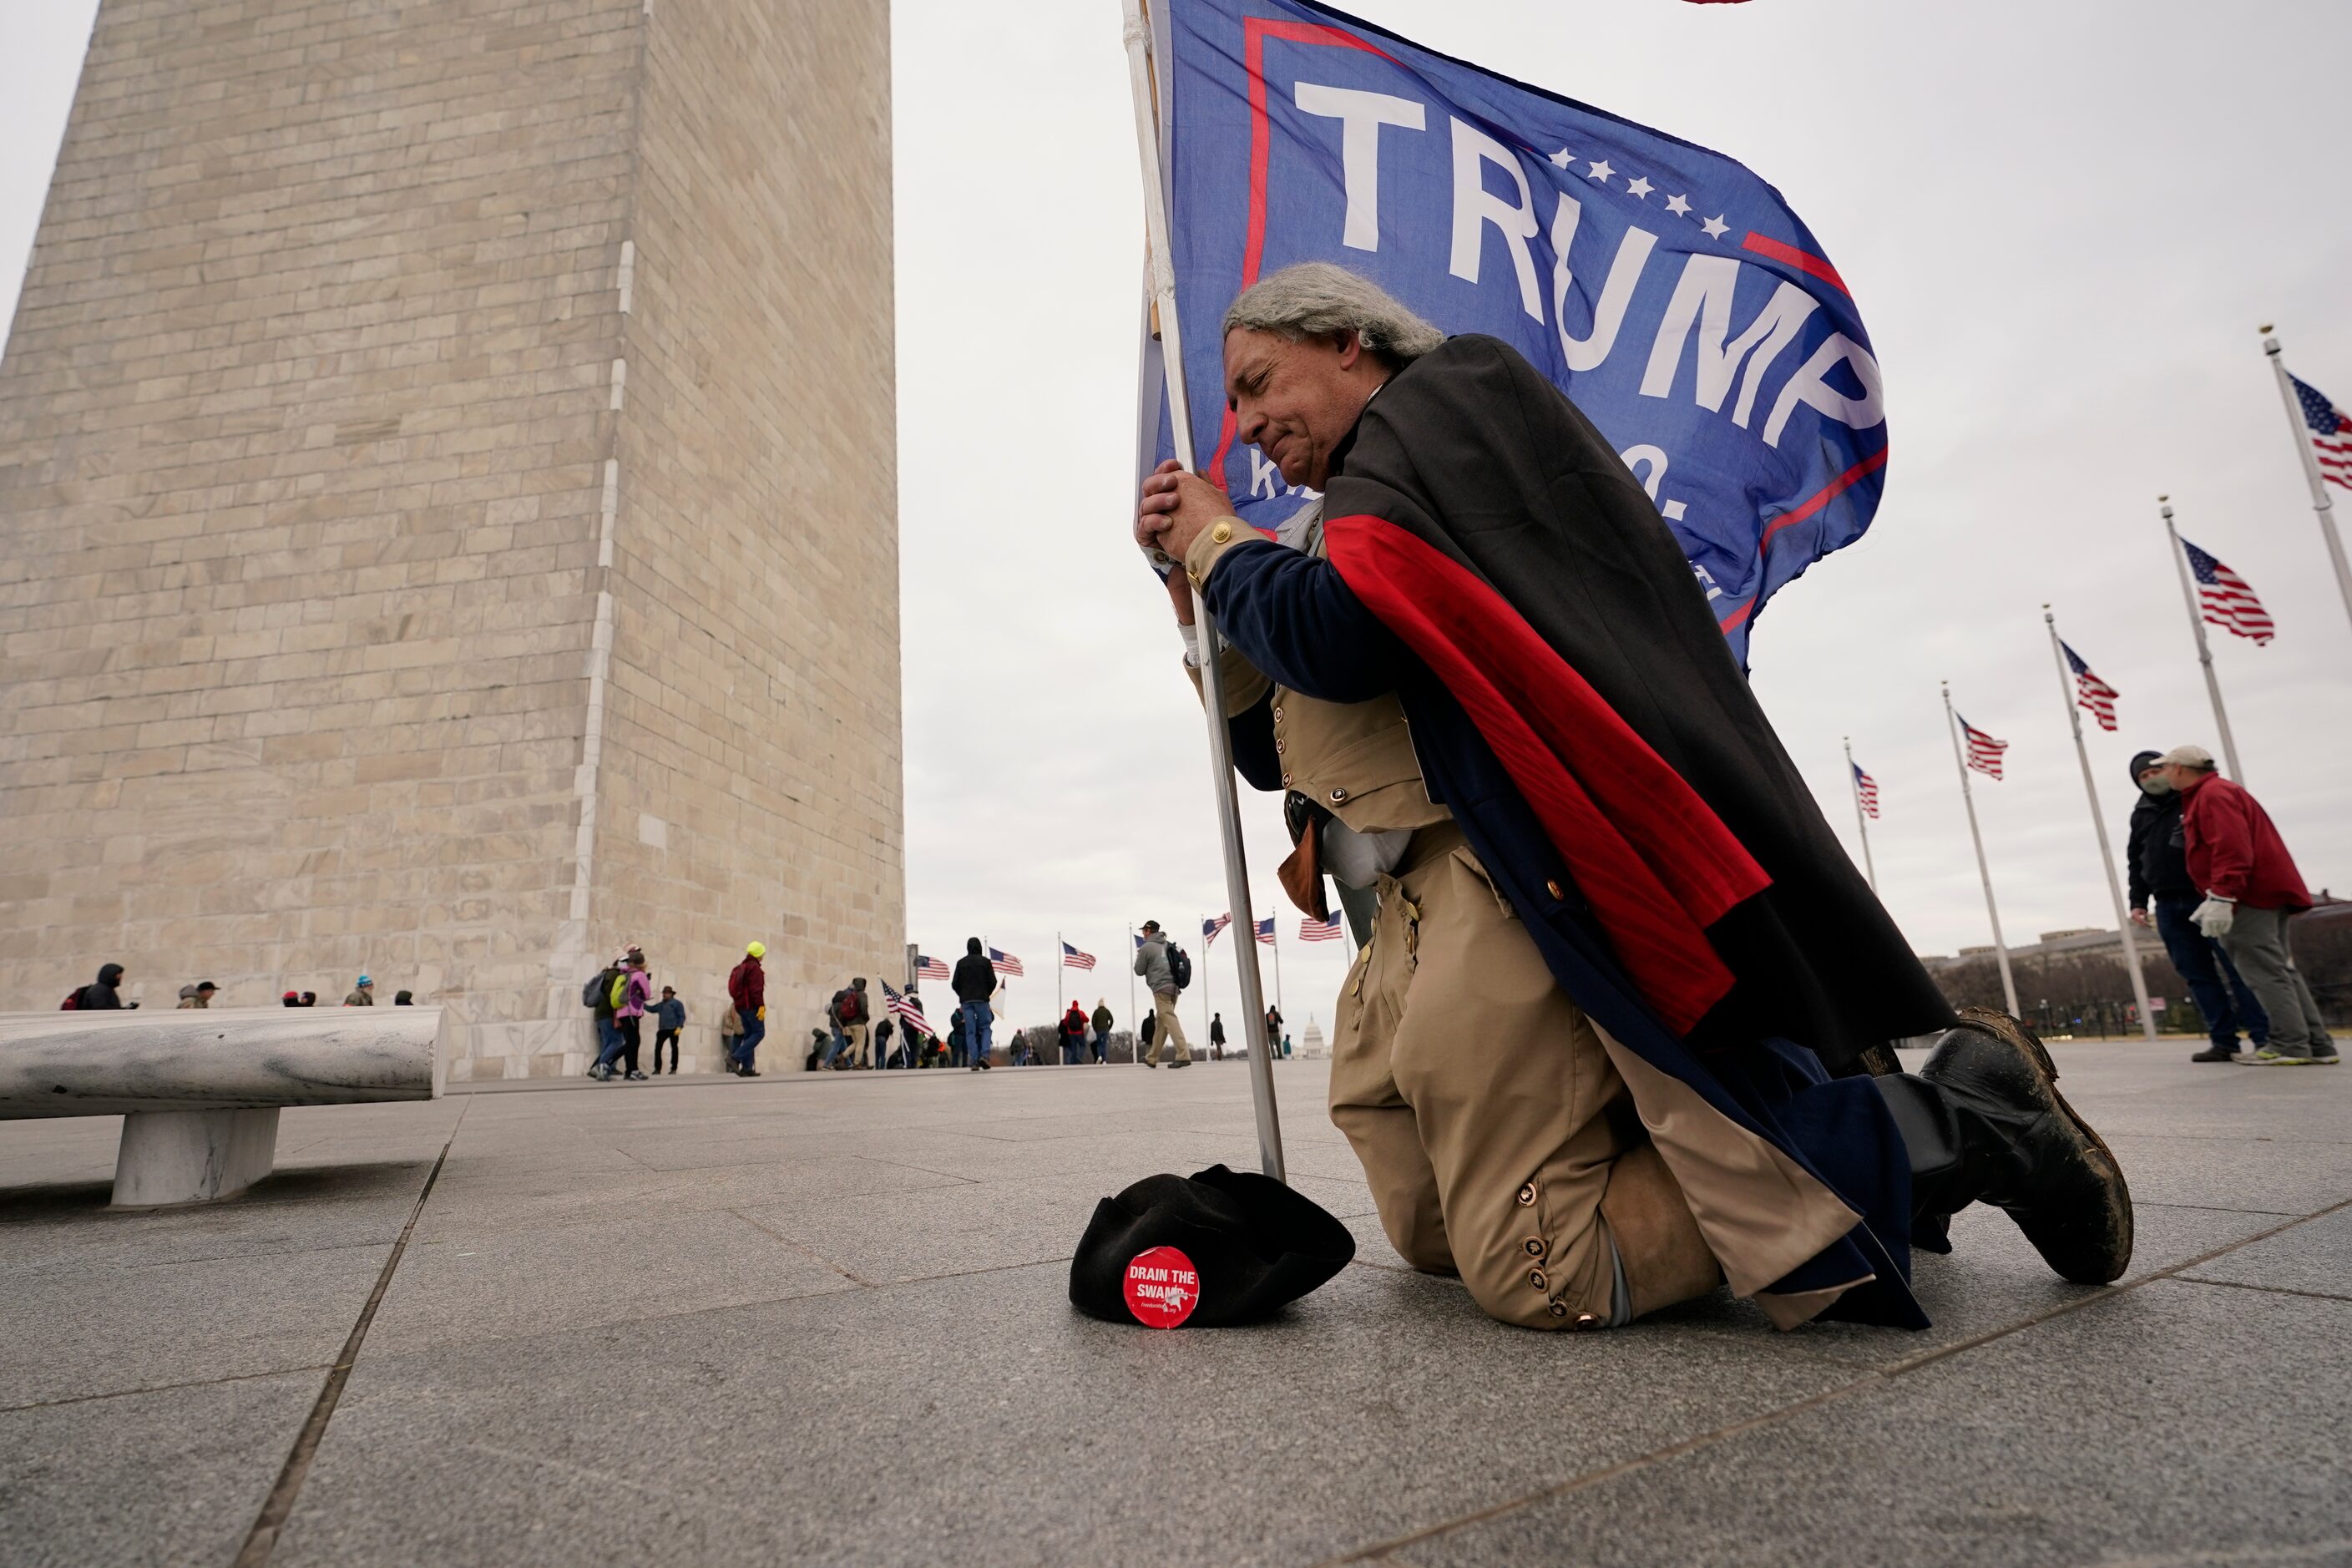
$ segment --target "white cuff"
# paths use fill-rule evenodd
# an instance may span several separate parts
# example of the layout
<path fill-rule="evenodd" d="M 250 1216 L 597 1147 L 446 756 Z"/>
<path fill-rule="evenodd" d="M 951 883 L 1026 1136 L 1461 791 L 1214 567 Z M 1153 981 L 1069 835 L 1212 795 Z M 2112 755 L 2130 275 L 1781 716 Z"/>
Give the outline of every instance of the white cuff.
<path fill-rule="evenodd" d="M 1199 668 L 1202 665 L 1199 631 L 1196 624 L 1179 623 L 1179 630 L 1185 647 L 1184 662 L 1188 668 Z"/>

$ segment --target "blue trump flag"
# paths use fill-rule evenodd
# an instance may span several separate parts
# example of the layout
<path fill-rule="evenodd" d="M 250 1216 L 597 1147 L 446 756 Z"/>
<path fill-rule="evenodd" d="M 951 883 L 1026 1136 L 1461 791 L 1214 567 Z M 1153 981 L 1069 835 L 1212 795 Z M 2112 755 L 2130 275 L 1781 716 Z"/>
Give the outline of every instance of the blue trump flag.
<path fill-rule="evenodd" d="M 1448 332 L 1482 331 L 1509 342 L 1574 401 L 1635 472 L 1683 547 L 1743 666 L 1749 630 L 1766 600 L 1814 561 L 1862 536 L 1876 509 L 1887 452 L 1879 371 L 1853 301 L 1817 242 L 1773 188 L 1731 158 L 1440 55 L 1308 0 L 1162 0 L 1154 20 L 1165 169 L 1180 315 L 1190 326 L 1184 367 L 1200 469 L 1228 490 L 1242 519 L 1269 531 L 1307 499 L 1237 436 L 1223 397 L 1219 319 L 1234 296 L 1262 277 L 1300 260 L 1330 260 L 1370 278 Z M 1173 449 L 1153 376 L 1145 409 L 1161 458 Z"/>

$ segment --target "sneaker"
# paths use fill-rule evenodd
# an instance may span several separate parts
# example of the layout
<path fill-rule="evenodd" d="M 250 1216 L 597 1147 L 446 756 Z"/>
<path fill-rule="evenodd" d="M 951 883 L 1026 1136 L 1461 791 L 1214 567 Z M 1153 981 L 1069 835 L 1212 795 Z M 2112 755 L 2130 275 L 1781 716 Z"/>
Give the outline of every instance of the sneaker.
<path fill-rule="evenodd" d="M 649 1075 L 642 1071 L 631 1071 L 625 1075 L 626 1079 L 632 1081 L 645 1081 L 648 1079 Z"/>
<path fill-rule="evenodd" d="M 2311 1060 L 2318 1065 L 2339 1065 L 2341 1058 L 2336 1044 L 2331 1039 L 2313 1042 Z"/>
<path fill-rule="evenodd" d="M 756 1069 L 747 1067 L 740 1069 L 737 1076 L 744 1078 L 756 1078 L 761 1076 Z"/>
<path fill-rule="evenodd" d="M 2241 1058 L 2243 1064 L 2255 1067 L 2287 1065 L 2315 1065 L 2315 1058 L 2299 1054 L 2285 1054 L 2266 1047 Z"/>
<path fill-rule="evenodd" d="M 593 1079 L 601 1082 L 609 1080 L 614 1075 L 611 1068 L 601 1064 L 591 1066 L 587 1075 Z"/>
<path fill-rule="evenodd" d="M 2193 1054 L 2189 1059 L 2193 1062 L 2206 1063 L 2220 1062 L 2231 1062 L 2237 1059 L 2238 1053 L 2234 1047 L 2212 1047 Z"/>

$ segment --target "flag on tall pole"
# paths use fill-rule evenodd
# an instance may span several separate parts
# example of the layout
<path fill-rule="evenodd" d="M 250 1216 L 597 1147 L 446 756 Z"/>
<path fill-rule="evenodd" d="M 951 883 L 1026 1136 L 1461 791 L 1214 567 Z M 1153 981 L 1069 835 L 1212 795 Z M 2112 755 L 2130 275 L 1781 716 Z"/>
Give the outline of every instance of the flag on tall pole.
<path fill-rule="evenodd" d="M 1878 816 L 1877 791 L 1874 781 L 1854 763 L 1849 737 L 1844 742 L 1846 758 L 1857 811 L 1857 830 L 1864 851 L 1866 875 L 1875 893 L 1874 864 L 1869 847 L 1865 819 Z"/>
<path fill-rule="evenodd" d="M 2352 616 L 2352 570 L 2336 524 L 2328 485 L 2352 490 L 2352 419 L 2323 395 L 2285 370 L 2277 339 L 2263 326 L 2263 347 L 2273 367 L 2311 495 L 2313 507 L 2348 617 Z"/>
<path fill-rule="evenodd" d="M 1021 977 L 1025 973 L 1021 962 L 1017 957 L 991 946 L 985 949 L 992 967 L 997 973 L 1010 977 Z"/>
<path fill-rule="evenodd" d="M 1213 919 L 1204 918 L 1202 921 L 1202 937 L 1204 949 L 1213 944 L 1214 940 L 1231 922 L 1232 918 L 1229 912 Z"/>
<path fill-rule="evenodd" d="M 1063 966 L 1066 968 L 1089 971 L 1096 967 L 1097 960 L 1093 955 L 1081 952 L 1065 941 L 1061 944 Z"/>
<path fill-rule="evenodd" d="M 2097 679 L 2057 634 L 2052 606 L 2044 605 L 2045 621 L 2056 660 L 2062 693 L 2087 795 L 2101 867 L 2108 886 L 2144 1038 L 2154 1041 L 2156 1034 L 2153 1014 L 2122 889 L 2118 881 L 2095 779 L 2085 746 L 2078 708 L 2091 710 L 2105 730 L 2114 730 L 2113 691 L 2107 689 L 2104 705 L 2095 708 L 2087 696 L 2087 684 Z"/>
<path fill-rule="evenodd" d="M 1339 940 L 1343 934 L 1341 917 L 1336 914 L 1329 918 L 1321 920 L 1309 916 L 1301 919 L 1298 936 L 1302 942 L 1320 942 Z"/>
<path fill-rule="evenodd" d="M 2009 743 L 1970 725 L 1963 719 L 1957 720 L 1967 743 L 1966 766 L 1999 781 L 2002 778 L 2002 756 Z"/>
<path fill-rule="evenodd" d="M 1961 735 L 1964 730 L 1972 737 L 1979 734 L 1958 717 L 1949 695 L 1948 682 L 1942 688 L 1943 702 L 1953 743 L 1956 764 L 1988 910 L 1989 919 L 2008 1013 L 2016 1016 L 2020 1011 L 2015 984 L 2000 928 L 1993 889 L 1968 775 L 1969 769 L 1975 764 L 1963 759 Z M 1994 753 L 1994 776 L 1998 778 L 1998 752 Z"/>
<path fill-rule="evenodd" d="M 944 962 L 927 955 L 919 954 L 916 966 L 917 978 L 945 981 L 950 978 L 950 971 Z"/>
<path fill-rule="evenodd" d="M 2200 611 L 2197 589 L 2193 582 L 2186 542 L 2180 539 L 2174 523 L 2174 510 L 2166 495 L 2158 498 L 2171 554 L 2179 574 L 2194 643 L 2213 711 L 2229 777 L 2242 786 L 2245 781 L 2237 755 Z"/>
<path fill-rule="evenodd" d="M 2093 713 L 2101 729 L 2112 732 L 2118 729 L 2114 703 L 2120 694 L 2097 676 L 2079 655 L 2062 640 L 2059 645 L 2065 668 L 2073 677 L 2076 700 L 2081 708 Z"/>
<path fill-rule="evenodd" d="M 1138 440 L 1157 451 L 1164 421 L 1169 450 L 1185 470 L 1197 470 L 1169 215 L 1170 188 L 1161 156 L 1162 138 L 1175 109 L 1174 68 L 1163 66 L 1174 51 L 1166 0 L 1148 20 L 1142 0 L 1123 0 L 1123 26 L 1144 201 L 1148 301 Z M 1230 908 L 1252 909 L 1229 731 L 1225 686 L 1217 627 L 1196 585 L 1191 595 L 1201 655 L 1202 693 L 1214 805 Z M 1286 1177 L 1276 1090 L 1265 1052 L 1253 1050 L 1250 1075 L 1262 1172 L 1278 1182 Z M 1244 1005 L 1245 1037 L 1264 1045 L 1263 989 L 1254 948 L 1245 946 L 1236 953 L 1237 982 Z M 1156 364 L 1161 375 L 1155 412 L 1149 372 Z M 1212 302 L 1210 319 L 1221 317 L 1223 301 Z M 1160 569 L 1171 574 L 1178 566 L 1168 561 Z M 1222 389 L 1221 369 L 1211 379 Z"/>
<path fill-rule="evenodd" d="M 1275 924 L 1275 917 L 1270 915 L 1255 923 L 1255 940 L 1262 944 L 1273 947 L 1276 943 Z"/>
<path fill-rule="evenodd" d="M 2248 583 L 2213 555 L 2184 539 L 2180 541 L 2195 584 L 2199 608 L 2204 620 L 2263 646 L 2274 638 L 2275 624 Z"/>

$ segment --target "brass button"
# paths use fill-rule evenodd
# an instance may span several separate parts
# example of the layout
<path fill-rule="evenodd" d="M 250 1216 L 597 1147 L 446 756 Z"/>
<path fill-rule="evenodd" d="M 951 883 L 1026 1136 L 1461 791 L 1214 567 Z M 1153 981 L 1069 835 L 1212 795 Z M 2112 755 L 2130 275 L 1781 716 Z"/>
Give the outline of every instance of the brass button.
<path fill-rule="evenodd" d="M 1555 900 L 1559 900 L 1563 898 L 1562 890 L 1559 883 L 1556 880 L 1548 880 L 1545 885 L 1549 895 Z"/>
<path fill-rule="evenodd" d="M 1577 1314 L 1576 1328 L 1580 1331 L 1588 1331 L 1604 1326 L 1603 1320 L 1596 1314 L 1585 1312 Z"/>
<path fill-rule="evenodd" d="M 1348 797 L 1348 791 L 1343 787 L 1334 787 L 1329 794 L 1329 799 L 1336 804 L 1344 802 Z"/>
<path fill-rule="evenodd" d="M 1517 1195 L 1517 1202 L 1522 1206 L 1530 1206 L 1536 1202 L 1537 1190 L 1533 1183 L 1522 1184 Z"/>
<path fill-rule="evenodd" d="M 1568 1315 L 1569 1310 L 1561 1301 L 1554 1300 L 1549 1303 L 1548 1310 L 1550 1315 L 1556 1318 L 1563 1318 Z"/>
<path fill-rule="evenodd" d="M 1211 537 L 1213 542 L 1220 545 L 1229 542 L 1234 535 L 1230 522 L 1220 521 L 1211 529 Z"/>
<path fill-rule="evenodd" d="M 1532 1237 L 1526 1239 L 1523 1245 L 1527 1253 L 1533 1258 L 1541 1258 L 1545 1251 L 1545 1245 L 1540 1238 Z"/>
<path fill-rule="evenodd" d="M 1284 719 L 1284 709 L 1278 704 L 1272 708 L 1272 718 L 1278 723 Z"/>
<path fill-rule="evenodd" d="M 1286 745 L 1284 740 L 1278 737 L 1276 742 L 1276 749 L 1278 754 L 1286 752 Z"/>
<path fill-rule="evenodd" d="M 1291 774 L 1286 772 L 1283 775 L 1282 781 L 1286 787 L 1292 784 L 1292 778 Z"/>
<path fill-rule="evenodd" d="M 1547 1274 L 1540 1268 L 1534 1268 L 1528 1272 L 1528 1282 L 1530 1287 L 1538 1291 L 1548 1290 L 1549 1283 Z"/>

